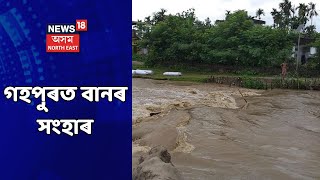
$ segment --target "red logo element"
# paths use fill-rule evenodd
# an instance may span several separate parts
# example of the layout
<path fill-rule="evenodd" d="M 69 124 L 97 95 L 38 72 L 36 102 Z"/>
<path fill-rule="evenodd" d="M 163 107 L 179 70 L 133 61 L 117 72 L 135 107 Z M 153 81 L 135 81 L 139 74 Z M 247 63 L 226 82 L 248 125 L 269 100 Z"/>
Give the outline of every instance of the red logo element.
<path fill-rule="evenodd" d="M 87 20 L 85 19 L 80 19 L 76 20 L 76 31 L 87 31 Z"/>
<path fill-rule="evenodd" d="M 46 37 L 46 52 L 80 52 L 80 38 L 79 34 L 47 34 Z"/>

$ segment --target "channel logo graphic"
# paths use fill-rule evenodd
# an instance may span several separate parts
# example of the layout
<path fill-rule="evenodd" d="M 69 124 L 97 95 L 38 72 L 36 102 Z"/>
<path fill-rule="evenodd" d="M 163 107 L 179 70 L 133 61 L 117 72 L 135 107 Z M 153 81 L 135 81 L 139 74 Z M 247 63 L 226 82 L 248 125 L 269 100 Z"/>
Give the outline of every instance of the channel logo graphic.
<path fill-rule="evenodd" d="M 56 53 L 60 52 L 65 53 L 75 53 L 80 52 L 80 36 L 79 32 L 82 32 L 87 31 L 87 20 L 85 19 L 78 19 L 80 20 L 76 20 L 76 24 L 48 24 L 47 26 L 46 43 L 46 52 L 52 53 Z"/>

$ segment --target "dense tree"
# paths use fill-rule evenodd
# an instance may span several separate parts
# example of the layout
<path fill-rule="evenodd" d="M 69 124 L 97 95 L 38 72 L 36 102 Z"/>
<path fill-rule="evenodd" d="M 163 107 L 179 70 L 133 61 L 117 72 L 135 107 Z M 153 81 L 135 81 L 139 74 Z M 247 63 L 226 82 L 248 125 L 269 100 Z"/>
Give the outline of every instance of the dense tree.
<path fill-rule="evenodd" d="M 195 66 L 199 64 L 215 64 L 245 66 L 276 66 L 286 58 L 290 56 L 293 45 L 291 35 L 287 31 L 280 29 L 275 29 L 265 26 L 258 26 L 254 24 L 252 19 L 250 19 L 246 11 L 240 10 L 229 14 L 225 21 L 212 26 L 211 21 L 207 18 L 203 23 L 196 18 L 194 8 L 175 15 L 166 15 L 164 19 L 151 26 L 150 31 L 143 31 L 147 33 L 139 44 L 150 49 L 147 59 L 148 65 L 159 65 L 163 66 L 172 65 L 188 65 Z M 152 23 L 157 16 L 153 16 Z"/>

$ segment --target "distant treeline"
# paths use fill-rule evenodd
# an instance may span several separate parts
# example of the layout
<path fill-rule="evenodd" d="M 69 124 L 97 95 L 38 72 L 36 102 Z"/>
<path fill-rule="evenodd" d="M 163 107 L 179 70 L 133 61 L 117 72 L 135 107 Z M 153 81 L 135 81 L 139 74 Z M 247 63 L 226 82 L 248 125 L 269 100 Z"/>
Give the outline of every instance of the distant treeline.
<path fill-rule="evenodd" d="M 213 24 L 208 17 L 205 21 L 201 21 L 196 18 L 194 8 L 174 15 L 167 15 L 164 9 L 156 13 L 151 17 L 147 17 L 143 22 L 139 21 L 136 27 L 138 35 L 142 38 L 138 46 L 148 48 L 148 54 L 145 58 L 146 64 L 152 66 L 158 66 L 182 65 L 195 66 L 199 64 L 215 64 L 231 66 L 258 67 L 268 67 L 279 66 L 285 59 L 290 60 L 293 47 L 298 38 L 298 34 L 293 30 L 300 24 L 305 24 L 314 17 L 298 9 L 298 14 L 287 14 L 287 7 L 280 3 L 280 11 L 274 9 L 272 13 L 275 23 L 271 26 L 254 24 L 253 17 L 249 16 L 246 11 L 240 10 L 233 12 L 227 11 L 225 20 Z M 320 37 L 312 24 L 305 31 L 302 36 L 306 37 L 319 38 L 311 45 L 320 47 Z M 257 12 L 258 18 L 265 13 L 260 8 Z M 291 2 L 285 1 L 282 3 L 289 3 L 292 7 Z M 315 60 L 319 64 L 319 59 Z"/>

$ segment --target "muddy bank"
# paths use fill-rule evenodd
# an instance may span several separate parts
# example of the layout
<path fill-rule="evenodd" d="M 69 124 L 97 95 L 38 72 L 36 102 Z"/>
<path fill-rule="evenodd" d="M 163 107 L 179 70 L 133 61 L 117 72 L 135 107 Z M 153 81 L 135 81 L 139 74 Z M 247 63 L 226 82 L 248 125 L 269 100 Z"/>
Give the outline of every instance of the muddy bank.
<path fill-rule="evenodd" d="M 147 179 L 154 180 L 166 180 L 171 179 L 178 180 L 182 179 L 181 175 L 177 169 L 171 162 L 171 156 L 167 149 L 161 146 L 157 146 L 153 148 L 150 151 L 144 155 L 140 156 L 139 161 L 137 164 L 137 166 L 133 168 L 132 179 L 135 180 Z"/>
<path fill-rule="evenodd" d="M 320 179 L 320 174 L 320 93 L 308 91 L 283 91 L 279 90 L 265 91 L 257 91 L 235 88 L 209 84 L 179 83 L 141 79 L 133 79 L 133 167 L 137 167 L 139 158 L 149 152 L 151 148 L 160 145 L 167 149 L 171 155 L 172 162 L 184 179 Z M 151 116 L 149 115 L 153 112 L 158 112 Z"/>

